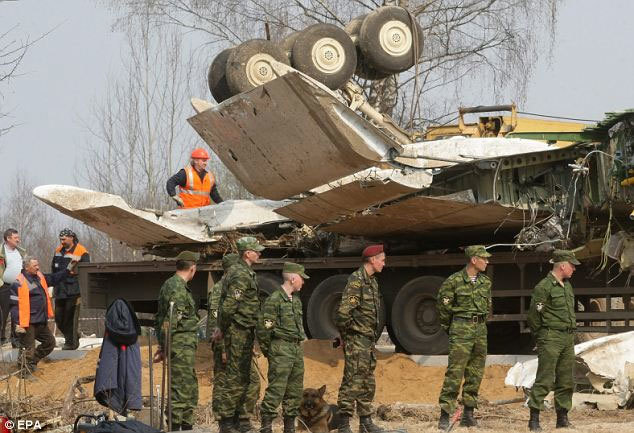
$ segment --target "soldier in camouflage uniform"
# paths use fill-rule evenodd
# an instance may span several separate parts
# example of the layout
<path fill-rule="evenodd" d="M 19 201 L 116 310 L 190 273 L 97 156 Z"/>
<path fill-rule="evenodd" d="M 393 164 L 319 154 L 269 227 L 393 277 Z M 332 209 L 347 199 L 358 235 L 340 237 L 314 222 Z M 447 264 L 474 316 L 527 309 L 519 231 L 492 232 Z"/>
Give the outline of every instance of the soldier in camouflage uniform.
<path fill-rule="evenodd" d="M 284 424 L 284 433 L 295 433 L 295 419 L 298 414 L 303 390 L 304 360 L 301 343 L 306 338 L 303 327 L 302 303 L 298 294 L 304 283 L 304 279 L 310 278 L 305 274 L 303 265 L 287 262 L 283 265 L 283 284 L 279 289 L 270 295 L 263 305 L 257 327 L 257 335 L 260 347 L 269 362 L 268 375 L 268 385 L 261 406 L 261 414 L 262 422 L 260 432 L 265 433 L 272 433 L 272 421 L 276 416 L 278 407 L 282 403 Z"/>
<path fill-rule="evenodd" d="M 195 303 L 187 284 L 194 276 L 199 255 L 185 250 L 176 257 L 176 273 L 162 284 L 159 295 L 155 329 L 158 340 L 159 347 L 154 357 L 154 362 L 164 361 L 166 356 L 163 349 L 166 347 L 165 334 L 170 324 L 170 303 L 173 302 L 170 332 L 171 337 L 170 346 L 171 392 L 171 405 L 172 409 L 171 420 L 172 431 L 191 430 L 194 423 L 194 411 L 198 401 L 198 385 L 194 365 L 198 339 L 197 332 L 198 317 Z"/>
<path fill-rule="evenodd" d="M 539 282 L 534 289 L 527 320 L 532 333 L 536 337 L 538 357 L 538 367 L 535 381 L 531 390 L 529 401 L 530 412 L 529 429 L 533 431 L 542 431 L 539 422 L 539 414 L 543 407 L 544 398 L 554 388 L 554 395 L 557 418 L 556 428 L 571 427 L 567 415 L 572 406 L 573 384 L 573 369 L 575 358 L 573 333 L 576 328 L 575 305 L 573 290 L 569 281 L 575 270 L 575 266 L 580 264 L 572 251 L 555 250 L 551 261 L 553 268 L 546 277 Z"/>
<path fill-rule="evenodd" d="M 385 264 L 385 255 L 382 245 L 374 245 L 365 248 L 362 254 L 364 262 L 362 266 L 351 274 L 344 289 L 336 320 L 343 346 L 345 363 L 343 376 L 338 396 L 338 405 L 341 416 L 341 422 L 338 429 L 339 433 L 352 433 L 349 422 L 356 406 L 360 419 L 359 433 L 370 433 L 383 432 L 383 430 L 374 424 L 371 419 L 373 398 L 375 393 L 375 383 L 374 372 L 376 365 L 376 356 L 373 348 L 379 332 L 378 328 L 381 299 L 375 274 L 381 272 Z"/>
<path fill-rule="evenodd" d="M 207 334 L 211 336 L 217 328 L 218 307 L 222 293 L 226 293 L 225 277 L 230 267 L 237 263 L 239 259 L 238 254 L 228 254 L 224 256 L 222 261 L 224 273 L 223 277 L 216 283 L 212 287 L 208 292 L 208 311 Z M 240 407 L 237 423 L 233 422 L 240 432 L 247 432 L 252 429 L 250 422 L 250 415 L 254 414 L 257 400 L 260 394 L 260 381 L 255 358 L 252 360 L 252 366 L 250 376 L 250 381 L 245 404 Z M 224 379 L 226 359 L 226 354 L 224 346 L 224 340 L 212 341 L 213 361 L 213 379 L 212 410 L 218 421 L 221 419 L 217 416 L 218 410 L 218 406 L 222 398 L 220 391 L 223 385 L 219 385 Z"/>
<path fill-rule="evenodd" d="M 462 399 L 464 409 L 460 425 L 468 427 L 477 425 L 472 413 L 477 406 L 478 394 L 484 371 L 487 352 L 487 331 L 486 322 L 491 306 L 491 280 L 484 274 L 491 254 L 487 252 L 484 246 L 474 245 L 466 248 L 465 253 L 469 260 L 466 267 L 448 277 L 442 284 L 437 297 L 437 307 L 441 326 L 449 335 L 449 346 L 448 365 L 439 399 L 441 410 L 438 428 L 445 431 L 449 426 L 449 414 L 453 413 L 456 407 L 456 400 L 464 375 L 464 385 L 462 391 Z"/>
<path fill-rule="evenodd" d="M 257 285 L 255 272 L 251 268 L 252 264 L 257 263 L 263 248 L 254 237 L 242 237 L 236 242 L 240 256 L 239 261 L 231 267 L 225 277 L 226 291 L 221 297 L 218 315 L 218 325 L 219 331 L 214 338 L 215 342 L 223 337 L 227 358 L 224 378 L 220 385 L 220 393 L 223 399 L 219 402 L 217 414 L 220 418 L 219 423 L 219 433 L 232 433 L 236 431 L 233 426 L 235 417 L 239 416 L 240 409 L 246 402 L 252 368 L 252 363 L 255 333 L 255 327 L 260 308 L 259 290 Z"/>

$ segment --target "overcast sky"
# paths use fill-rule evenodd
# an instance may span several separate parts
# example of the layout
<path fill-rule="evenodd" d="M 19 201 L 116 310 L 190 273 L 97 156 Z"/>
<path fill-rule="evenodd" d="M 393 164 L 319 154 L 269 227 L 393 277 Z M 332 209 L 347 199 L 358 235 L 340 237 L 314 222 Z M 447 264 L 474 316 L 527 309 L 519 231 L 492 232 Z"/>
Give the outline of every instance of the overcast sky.
<path fill-rule="evenodd" d="M 6 186 L 17 169 L 23 170 L 35 184 L 75 184 L 76 158 L 88 136 L 82 122 L 94 99 L 102 96 L 107 77 L 121 72 L 121 55 L 124 38 L 111 30 L 113 17 L 106 9 L 91 0 L 21 0 L 16 2 L 0 2 L 0 30 L 19 25 L 15 33 L 18 38 L 35 37 L 55 28 L 52 33 L 32 47 L 21 66 L 21 76 L 11 81 L 9 88 L 2 88 L 5 98 L 0 103 L 4 109 L 11 108 L 14 120 L 21 125 L 0 139 L 1 180 Z M 634 28 L 629 21 L 634 14 L 634 0 L 567 0 L 561 8 L 555 49 L 551 65 L 540 59 L 536 73 L 530 85 L 526 104 L 519 109 L 523 111 L 590 119 L 601 119 L 604 112 L 634 107 L 634 58 L 631 54 Z"/>

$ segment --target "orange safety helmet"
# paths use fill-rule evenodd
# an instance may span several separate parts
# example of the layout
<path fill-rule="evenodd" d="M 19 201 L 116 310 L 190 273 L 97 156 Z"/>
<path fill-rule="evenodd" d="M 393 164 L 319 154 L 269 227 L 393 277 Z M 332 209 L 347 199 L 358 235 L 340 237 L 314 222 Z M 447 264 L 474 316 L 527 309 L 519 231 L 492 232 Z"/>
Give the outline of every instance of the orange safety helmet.
<path fill-rule="evenodd" d="M 203 148 L 197 148 L 192 151 L 191 156 L 192 159 L 204 159 L 206 160 L 210 158 L 208 152 Z"/>

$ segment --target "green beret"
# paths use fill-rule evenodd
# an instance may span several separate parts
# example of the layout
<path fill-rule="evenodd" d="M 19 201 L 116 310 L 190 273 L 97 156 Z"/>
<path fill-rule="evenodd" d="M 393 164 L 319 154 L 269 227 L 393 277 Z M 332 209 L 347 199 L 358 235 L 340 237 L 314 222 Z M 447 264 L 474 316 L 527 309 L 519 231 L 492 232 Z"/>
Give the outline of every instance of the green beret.
<path fill-rule="evenodd" d="M 224 255 L 222 259 L 222 266 L 224 271 L 228 270 L 228 269 L 239 261 L 239 257 L 237 254 L 233 253 L 229 253 L 229 254 Z"/>
<path fill-rule="evenodd" d="M 189 261 L 196 262 L 200 259 L 200 254 L 198 253 L 193 252 L 189 251 L 182 251 L 176 256 L 176 260 Z"/>
<path fill-rule="evenodd" d="M 575 256 L 574 252 L 569 250 L 554 250 L 552 254 L 552 259 L 551 257 L 550 263 L 554 263 L 567 262 L 571 263 L 575 265 L 579 265 L 581 264 Z"/>
<path fill-rule="evenodd" d="M 259 252 L 264 250 L 265 248 L 259 244 L 258 240 L 254 237 L 248 236 L 250 237 L 243 237 L 237 240 L 236 244 L 239 251 L 253 250 Z"/>
<path fill-rule="evenodd" d="M 473 257 L 480 257 L 485 258 L 493 256 L 486 250 L 485 246 L 481 245 L 474 245 L 466 247 L 465 251 L 465 255 L 470 258 Z"/>
<path fill-rule="evenodd" d="M 301 265 L 296 263 L 289 262 L 285 262 L 283 266 L 283 268 L 282 272 L 285 273 L 291 273 L 300 275 L 301 277 L 305 279 L 309 279 L 310 278 L 306 273 L 305 275 L 305 270 L 304 266 Z"/>

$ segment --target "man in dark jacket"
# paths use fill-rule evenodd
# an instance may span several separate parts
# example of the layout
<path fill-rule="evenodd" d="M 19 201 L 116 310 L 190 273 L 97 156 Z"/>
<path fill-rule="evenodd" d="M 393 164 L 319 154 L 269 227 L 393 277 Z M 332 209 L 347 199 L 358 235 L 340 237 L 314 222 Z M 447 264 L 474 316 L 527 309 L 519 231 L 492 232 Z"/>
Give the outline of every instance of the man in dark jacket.
<path fill-rule="evenodd" d="M 37 363 L 55 348 L 55 339 L 47 324 L 48 319 L 53 317 L 53 311 L 48 292 L 48 284 L 55 285 L 62 279 L 68 276 L 69 271 L 73 269 L 76 261 L 70 262 L 67 269 L 51 274 L 45 275 L 40 272 L 38 259 L 26 256 L 24 260 L 24 268 L 10 288 L 11 314 L 12 319 L 16 324 L 16 334 L 19 340 L 20 346 L 24 349 L 25 365 L 20 360 L 20 368 L 24 367 L 22 375 L 27 378 L 36 368 Z M 35 340 L 40 342 L 39 346 L 35 349 Z"/>
<path fill-rule="evenodd" d="M 73 270 L 55 286 L 54 294 L 55 300 L 55 321 L 58 328 L 64 336 L 65 342 L 63 346 L 63 350 L 75 350 L 79 347 L 78 321 L 80 310 L 80 290 L 77 273 Z M 79 243 L 76 234 L 68 228 L 64 228 L 59 235 L 60 243 L 55 252 L 52 262 L 52 273 L 65 269 L 71 261 L 82 262 L 90 262 L 90 256 L 84 246 Z"/>

